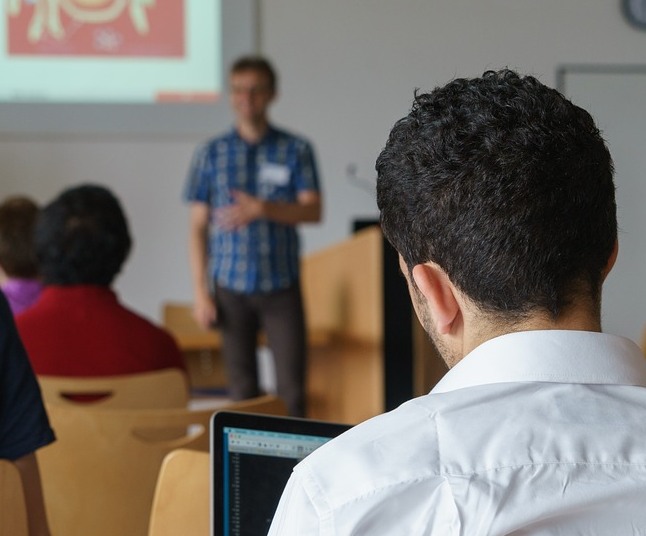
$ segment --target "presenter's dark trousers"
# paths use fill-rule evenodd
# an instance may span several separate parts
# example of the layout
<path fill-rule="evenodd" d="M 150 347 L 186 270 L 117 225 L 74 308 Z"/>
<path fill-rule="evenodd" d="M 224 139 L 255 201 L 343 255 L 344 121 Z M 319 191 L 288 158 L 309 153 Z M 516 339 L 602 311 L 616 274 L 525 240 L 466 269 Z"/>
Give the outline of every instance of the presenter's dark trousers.
<path fill-rule="evenodd" d="M 216 286 L 215 295 L 223 347 L 223 355 L 226 367 L 230 395 L 235 401 L 255 397 L 260 395 L 256 354 L 258 333 L 261 328 L 267 337 L 267 344 L 273 355 L 275 364 L 277 395 L 285 401 L 290 415 L 297 416 L 305 416 L 305 395 L 304 391 L 306 352 L 306 340 L 304 314 L 300 286 L 296 284 L 288 289 L 265 293 L 241 294 Z"/>

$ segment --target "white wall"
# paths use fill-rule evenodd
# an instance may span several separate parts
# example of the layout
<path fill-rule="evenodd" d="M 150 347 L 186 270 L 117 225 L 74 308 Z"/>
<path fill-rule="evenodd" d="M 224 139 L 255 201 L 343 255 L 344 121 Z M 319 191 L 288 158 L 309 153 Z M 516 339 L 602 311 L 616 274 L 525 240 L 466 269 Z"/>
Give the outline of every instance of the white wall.
<path fill-rule="evenodd" d="M 107 184 L 120 199 L 129 220 L 134 241 L 134 247 L 122 273 L 117 280 L 117 289 L 122 300 L 151 318 L 160 318 L 160 302 L 166 299 L 190 299 L 191 295 L 186 257 L 187 211 L 181 200 L 184 176 L 194 145 L 199 140 L 157 140 L 134 138 L 120 140 L 109 138 L 87 139 L 0 139 L 0 195 L 26 193 L 42 203 L 48 202 L 63 188 L 82 182 Z"/>
<path fill-rule="evenodd" d="M 508 66 L 539 76 L 544 82 L 554 86 L 556 68 L 563 63 L 640 63 L 646 51 L 646 33 L 632 29 L 623 20 L 618 1 L 596 0 L 384 0 L 260 0 L 261 50 L 275 61 L 281 73 L 281 95 L 272 112 L 276 122 L 307 135 L 315 142 L 326 194 L 325 223 L 304 229 L 305 251 L 318 249 L 348 236 L 353 218 L 377 216 L 373 193 L 349 183 L 345 174 L 348 164 L 356 164 L 358 176 L 373 179 L 374 162 L 394 121 L 407 112 L 414 88 L 429 89 L 456 76 L 476 76 L 486 69 Z M 159 304 L 166 299 L 191 299 L 185 241 L 187 211 L 180 198 L 186 167 L 196 138 L 149 139 L 143 138 L 40 139 L 0 137 L 0 196 L 26 192 L 45 202 L 64 185 L 85 181 L 102 182 L 113 186 L 128 211 L 136 241 L 133 254 L 117 284 L 122 299 L 150 317 L 159 317 Z M 214 132 L 227 125 L 213 125 Z"/>
<path fill-rule="evenodd" d="M 619 235 L 619 257 L 603 288 L 602 309 L 602 324 L 604 330 L 639 340 L 646 321 L 646 287 L 643 282 L 646 263 L 646 215 L 643 202 L 646 198 L 646 116 L 646 69 L 640 70 L 582 72 L 568 71 L 564 77 L 564 90 L 578 104 L 592 111 L 608 143 L 615 162 L 615 181 L 617 192 Z"/>

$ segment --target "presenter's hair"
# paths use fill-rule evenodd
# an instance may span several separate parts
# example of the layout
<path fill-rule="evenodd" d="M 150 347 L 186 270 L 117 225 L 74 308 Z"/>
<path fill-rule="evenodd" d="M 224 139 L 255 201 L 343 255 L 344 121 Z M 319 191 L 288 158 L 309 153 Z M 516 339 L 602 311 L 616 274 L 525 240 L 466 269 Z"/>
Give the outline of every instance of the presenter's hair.
<path fill-rule="evenodd" d="M 613 163 L 606 145 L 590 114 L 531 76 L 522 77 L 510 70 L 487 72 L 480 78 L 455 80 L 429 93 L 416 93 L 410 114 L 396 123 L 377 162 L 377 198 L 384 233 L 403 258 L 410 271 L 415 264 L 433 261 L 444 270 L 452 282 L 484 311 L 506 319 L 520 319 L 536 309 L 548 311 L 555 319 L 575 296 L 590 296 L 598 309 L 604 272 L 617 238 L 617 226 Z"/>
<path fill-rule="evenodd" d="M 82 185 L 65 190 L 53 201 L 42 209 L 36 224 L 35 237 L 36 254 L 44 283 L 60 285 L 91 284 L 109 286 L 120 270 L 131 248 L 131 239 L 125 215 L 117 198 L 107 188 L 96 185 Z"/>
<path fill-rule="evenodd" d="M 0 206 L 0 265 L 7 276 L 14 278 L 35 278 L 38 274 L 38 268 L 34 248 L 33 237 L 35 224 L 39 209 L 37 204 L 30 198 L 23 196 L 12 196 L 4 200 Z"/>
<path fill-rule="evenodd" d="M 230 74 L 240 73 L 246 71 L 255 71 L 261 73 L 266 77 L 270 90 L 274 93 L 277 91 L 278 81 L 277 73 L 271 63 L 265 58 L 261 56 L 244 56 L 237 59 L 232 65 L 230 70 Z"/>

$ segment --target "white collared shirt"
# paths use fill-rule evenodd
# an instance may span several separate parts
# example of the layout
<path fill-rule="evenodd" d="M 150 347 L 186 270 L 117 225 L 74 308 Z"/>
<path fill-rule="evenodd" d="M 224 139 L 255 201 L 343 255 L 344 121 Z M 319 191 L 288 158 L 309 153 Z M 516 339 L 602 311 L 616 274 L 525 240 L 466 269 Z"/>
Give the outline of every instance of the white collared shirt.
<path fill-rule="evenodd" d="M 600 333 L 565 331 L 536 331 L 505 335 L 482 344 L 451 369 L 428 395 L 409 401 L 392 412 L 373 418 L 318 449 L 296 467 L 281 499 L 269 536 L 348 535 L 411 536 L 434 535 L 486 536 L 491 535 L 646 535 L 646 362 L 638 347 L 627 339 Z"/>

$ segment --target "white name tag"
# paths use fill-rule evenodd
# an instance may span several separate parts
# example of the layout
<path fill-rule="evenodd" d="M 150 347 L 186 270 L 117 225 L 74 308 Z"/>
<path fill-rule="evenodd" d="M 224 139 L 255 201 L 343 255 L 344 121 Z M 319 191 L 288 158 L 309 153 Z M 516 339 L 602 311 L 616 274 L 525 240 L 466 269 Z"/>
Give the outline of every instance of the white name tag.
<path fill-rule="evenodd" d="M 283 165 L 272 163 L 264 163 L 260 165 L 259 176 L 259 181 L 262 183 L 272 184 L 278 186 L 284 186 L 288 184 L 290 176 L 290 171 L 289 167 Z"/>

